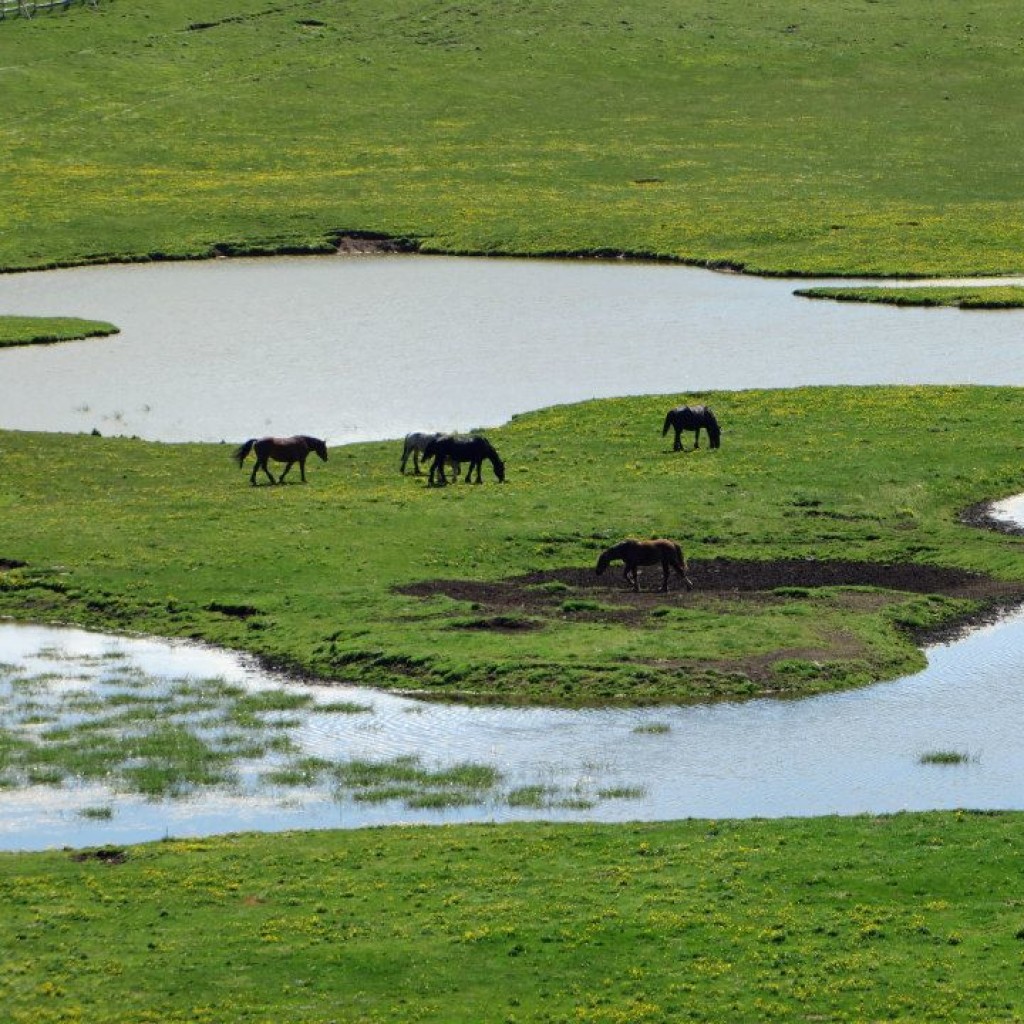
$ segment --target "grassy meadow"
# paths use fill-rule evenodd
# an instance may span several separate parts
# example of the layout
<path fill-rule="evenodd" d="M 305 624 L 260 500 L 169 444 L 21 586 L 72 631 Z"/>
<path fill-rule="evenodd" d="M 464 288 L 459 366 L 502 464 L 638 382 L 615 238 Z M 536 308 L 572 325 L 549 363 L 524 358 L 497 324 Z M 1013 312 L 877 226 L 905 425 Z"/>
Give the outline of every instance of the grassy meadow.
<path fill-rule="evenodd" d="M 0 316 L 0 348 L 19 345 L 46 344 L 64 341 L 106 336 L 118 333 L 118 328 L 112 324 L 71 317 Z"/>
<path fill-rule="evenodd" d="M 330 249 L 340 233 L 381 233 L 433 252 L 497 254 L 631 254 L 739 267 L 764 274 L 972 274 L 1018 272 L 1024 267 L 1024 205 L 1018 179 L 1022 118 L 1024 8 L 1011 0 L 902 0 L 896 3 L 680 2 L 439 3 L 434 0 L 303 0 L 279 6 L 257 0 L 103 0 L 95 7 L 0 23 L 4 116 L 0 125 L 0 268 L 17 269 L 96 261 Z"/>
<path fill-rule="evenodd" d="M 0 1003 L 9 1024 L 164 1024 L 287 1021 L 296 1024 L 339 1022 L 532 1022 L 602 1024 L 676 1021 L 1018 1021 L 1024 1016 L 1020 982 L 1024 918 L 1018 881 L 1024 819 L 1020 815 L 939 813 L 871 818 L 568 826 L 526 825 L 382 829 L 168 841 L 132 847 L 0 856 L 0 945 Z"/>
<path fill-rule="evenodd" d="M 915 633 L 979 611 L 975 599 L 870 586 L 777 586 L 759 595 L 709 587 L 716 560 L 905 563 L 979 572 L 1016 585 L 1024 581 L 1024 548 L 1018 538 L 965 525 L 958 516 L 969 504 L 1021 491 L 1024 405 L 1019 389 L 970 387 L 809 388 L 704 394 L 723 426 L 722 449 L 675 452 L 660 426 L 676 395 L 601 400 L 529 413 L 487 433 L 509 466 L 507 483 L 497 484 L 485 462 L 484 484 L 428 487 L 424 479 L 399 473 L 400 442 L 347 445 L 307 464 L 308 483 L 252 486 L 227 445 L 161 444 L 132 439 L 8 432 L 0 434 L 2 542 L 0 549 L 0 614 L 34 620 L 196 638 L 249 652 L 289 671 L 452 699 L 571 705 L 672 702 L 765 695 L 804 695 L 893 677 L 924 666 Z M 592 570 L 599 552 L 626 536 L 668 535 L 684 543 L 696 589 L 631 596 L 615 569 L 598 580 Z"/>
<path fill-rule="evenodd" d="M 809 298 L 866 303 L 875 303 L 902 306 L 916 306 L 955 307 L 965 309 L 1011 310 L 1024 307 L 1024 287 L 1008 285 L 975 287 L 953 286 L 875 287 L 818 287 L 796 290 L 796 294 Z"/>
<path fill-rule="evenodd" d="M 546 3 L 337 0 L 101 0 L 60 13 L 0 21 L 0 271 L 111 261 L 332 251 L 343 236 L 384 237 L 429 253 L 655 257 L 776 275 L 990 275 L 1024 270 L 1024 206 L 1017 171 L 1024 118 L 1024 9 L 1009 0 L 781 3 L 574 0 Z M 225 446 L 0 431 L 0 617 L 201 639 L 251 653 L 294 672 L 460 700 L 579 705 L 798 696 L 889 678 L 921 667 L 920 635 L 983 611 L 979 598 L 865 586 L 780 586 L 759 595 L 701 588 L 716 560 L 897 564 L 973 572 L 1024 586 L 1023 541 L 961 522 L 965 507 L 1024 490 L 1024 396 L 1018 388 L 881 387 L 708 393 L 725 431 L 721 450 L 673 453 L 660 423 L 677 396 L 618 399 L 530 412 L 488 433 L 508 463 L 509 482 L 434 488 L 398 473 L 398 443 L 351 444 L 308 466 L 309 484 L 251 487 Z M 545 1021 L 596 1024 L 673 1020 L 1020 1021 L 1022 815 L 939 813 L 869 818 L 583 826 L 524 825 L 403 828 L 181 840 L 114 849 L 0 855 L 0 1016 L 14 1024 L 241 1022 Z M 251 699 L 211 688 L 84 711 L 130 718 L 144 745 L 105 746 L 73 729 L 56 764 L 0 740 L 0 768 L 41 783 L 134 770 L 136 789 L 158 796 L 224 770 L 218 747 L 155 778 L 141 772 L 182 711 L 210 701 L 250 724 L 230 742 L 281 743 L 253 726 Z M 630 597 L 616 575 L 583 585 L 600 549 L 629 534 L 677 537 L 694 565 L 695 591 Z M 339 781 L 353 789 L 451 789 L 413 765 L 387 764 Z M 39 326 L 1 318 L 0 344 L 40 341 Z M 969 754 L 941 748 L 921 756 L 931 771 L 956 771 Z M 318 765 L 288 764 L 296 785 Z M 491 785 L 468 765 L 464 787 Z"/>

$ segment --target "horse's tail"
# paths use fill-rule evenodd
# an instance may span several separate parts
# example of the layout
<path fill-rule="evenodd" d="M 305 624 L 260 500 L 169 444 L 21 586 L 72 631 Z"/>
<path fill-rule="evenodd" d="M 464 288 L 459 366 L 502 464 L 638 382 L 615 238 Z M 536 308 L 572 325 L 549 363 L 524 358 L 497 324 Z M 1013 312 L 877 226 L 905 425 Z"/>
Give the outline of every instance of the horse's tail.
<path fill-rule="evenodd" d="M 721 431 L 717 420 L 711 409 L 706 407 L 705 410 L 705 427 L 707 431 L 711 448 L 716 449 L 720 447 L 720 443 Z"/>
<path fill-rule="evenodd" d="M 666 435 L 673 423 L 674 410 L 670 410 L 667 414 L 663 425 L 662 436 Z"/>
<path fill-rule="evenodd" d="M 237 462 L 240 468 L 243 464 L 245 459 L 254 446 L 256 439 L 252 438 L 246 441 L 235 450 L 232 456 Z"/>

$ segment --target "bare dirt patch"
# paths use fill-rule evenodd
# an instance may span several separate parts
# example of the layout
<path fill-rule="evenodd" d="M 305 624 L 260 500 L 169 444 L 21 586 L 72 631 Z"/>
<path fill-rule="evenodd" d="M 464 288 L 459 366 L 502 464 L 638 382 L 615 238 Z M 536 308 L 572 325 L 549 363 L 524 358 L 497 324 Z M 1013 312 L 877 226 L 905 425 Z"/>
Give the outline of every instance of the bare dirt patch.
<path fill-rule="evenodd" d="M 689 574 L 695 586 L 692 595 L 769 594 L 783 589 L 855 586 L 1003 603 L 1024 600 L 1024 584 L 1009 583 L 964 570 L 921 565 L 801 559 L 769 561 L 712 559 L 689 561 Z M 477 604 L 492 611 L 541 611 L 573 592 L 645 609 L 654 605 L 688 600 L 689 594 L 676 578 L 670 579 L 668 593 L 659 592 L 660 569 L 641 576 L 641 593 L 633 593 L 614 569 L 600 578 L 591 567 L 566 567 L 526 574 L 499 581 L 443 579 L 424 581 L 398 588 L 401 593 L 425 598 L 440 595 Z"/>

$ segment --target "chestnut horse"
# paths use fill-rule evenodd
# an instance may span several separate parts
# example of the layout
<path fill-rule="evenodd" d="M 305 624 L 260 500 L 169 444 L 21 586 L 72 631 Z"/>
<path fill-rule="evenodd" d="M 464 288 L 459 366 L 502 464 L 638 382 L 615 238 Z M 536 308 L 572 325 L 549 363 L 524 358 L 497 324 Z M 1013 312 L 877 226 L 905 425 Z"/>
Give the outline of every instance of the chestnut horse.
<path fill-rule="evenodd" d="M 305 434 L 289 437 L 265 437 L 258 439 L 249 439 L 237 448 L 233 455 L 240 468 L 250 451 L 254 451 L 256 459 L 250 478 L 251 484 L 255 485 L 257 470 L 262 469 L 269 479 L 271 484 L 284 482 L 285 477 L 294 463 L 299 463 L 302 482 L 306 482 L 304 466 L 306 459 L 310 452 L 315 452 L 323 461 L 327 461 L 328 455 L 325 441 Z M 276 482 L 266 463 L 270 460 L 286 463 L 285 468 Z"/>
<path fill-rule="evenodd" d="M 694 449 L 699 448 L 699 435 L 702 428 L 706 430 L 711 448 L 716 449 L 720 447 L 721 432 L 717 421 L 711 409 L 703 405 L 691 406 L 681 406 L 671 409 L 666 416 L 663 427 L 662 436 L 666 435 L 670 427 L 675 430 L 674 451 L 682 450 L 680 435 L 682 431 L 694 431 Z"/>
<path fill-rule="evenodd" d="M 661 564 L 663 576 L 661 591 L 667 591 L 670 570 L 674 570 L 684 580 L 687 590 L 693 590 L 693 584 L 686 574 L 687 566 L 685 556 L 679 544 L 671 540 L 661 538 L 649 540 L 627 539 L 606 550 L 600 555 L 596 567 L 596 574 L 601 575 L 612 561 L 621 560 L 624 564 L 624 577 L 634 591 L 639 592 L 637 573 L 638 567 Z"/>
<path fill-rule="evenodd" d="M 430 441 L 424 450 L 424 458 L 433 458 L 428 478 L 428 484 L 446 485 L 447 481 L 444 469 L 445 460 L 458 464 L 468 461 L 469 465 L 464 481 L 469 483 L 475 470 L 477 483 L 481 483 L 481 464 L 485 458 L 490 461 L 497 480 L 502 483 L 505 478 L 505 465 L 490 442 L 480 434 L 464 439 L 443 435 Z M 459 474 L 456 470 L 456 481 Z"/>

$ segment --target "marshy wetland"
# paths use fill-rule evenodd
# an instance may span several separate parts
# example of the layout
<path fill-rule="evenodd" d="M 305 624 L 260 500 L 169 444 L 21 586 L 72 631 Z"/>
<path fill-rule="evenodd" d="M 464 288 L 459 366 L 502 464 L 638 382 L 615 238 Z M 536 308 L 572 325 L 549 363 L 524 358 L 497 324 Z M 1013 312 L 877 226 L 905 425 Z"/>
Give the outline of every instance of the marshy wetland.
<path fill-rule="evenodd" d="M 11 625 L 0 631 L 6 697 L 5 844 L 27 847 L 262 828 L 517 819 L 616 820 L 873 812 L 955 806 L 1016 807 L 1014 743 L 997 728 L 1014 718 L 992 694 L 1024 644 L 1014 619 L 930 652 L 928 670 L 893 683 L 802 701 L 758 700 L 748 681 L 763 671 L 766 696 L 780 683 L 762 654 L 748 654 L 739 683 L 712 678 L 699 706 L 677 707 L 655 694 L 655 706 L 582 709 L 473 707 L 356 688 L 297 684 L 226 652 Z M 891 378 L 1010 380 L 1013 364 L 978 361 L 977 350 L 1009 352 L 1018 331 L 1006 315 L 829 306 L 794 297 L 792 284 L 653 265 L 593 265 L 371 256 L 86 268 L 0 279 L 7 306 L 38 307 L 55 280 L 75 307 L 104 312 L 122 328 L 118 337 L 9 353 L 13 399 L 4 415 L 42 429 L 134 433 L 162 442 L 201 441 L 289 424 L 355 442 L 421 425 L 469 427 L 486 406 L 511 416 L 543 402 L 606 390 L 638 395 L 671 377 L 741 389 L 759 375 L 783 387 L 849 376 L 888 380 L 885 367 L 852 352 L 847 370 L 817 358 L 825 335 L 864 336 L 891 362 Z M 530 564 L 549 566 L 517 581 L 416 575 L 395 590 L 425 610 L 440 600 L 474 612 L 452 620 L 445 643 L 528 635 L 550 623 L 673 622 L 672 595 L 627 597 L 585 568 L 560 568 L 563 548 L 595 551 L 584 533 L 551 531 Z M 703 599 L 745 593 L 749 611 L 809 595 L 808 586 L 877 587 L 1008 605 L 1018 599 L 1014 583 L 960 571 L 842 561 L 843 536 L 807 538 L 814 561 L 746 562 L 719 558 L 708 513 L 687 544 Z M 666 463 L 681 488 L 732 488 L 737 482 L 723 466 L 739 450 L 747 475 L 766 457 L 790 471 L 792 456 L 834 458 L 800 407 L 805 391 L 748 395 L 771 410 L 769 418 L 739 401 L 721 452 L 682 452 Z M 635 476 L 641 457 L 656 466 L 672 454 L 654 413 L 692 389 L 641 400 L 649 424 L 631 423 L 628 403 L 615 416 L 612 464 Z M 782 523 L 878 523 L 868 500 L 860 510 L 843 509 L 812 489 L 813 469 L 795 477 Z M 365 480 L 366 462 L 336 447 L 332 463 L 311 465 L 308 490 L 286 489 L 296 515 L 357 498 L 325 487 L 335 472 Z M 391 508 L 424 492 L 422 480 L 397 475 L 399 445 L 395 439 L 352 448 L 365 452 L 385 490 Z M 215 504 L 217 522 L 250 494 L 219 445 L 196 448 L 197 471 L 230 487 Z M 521 489 L 548 464 L 569 475 L 575 458 L 520 442 L 508 487 Z M 509 356 L 519 331 L 539 346 L 523 373 L 456 374 L 449 369 Z M 150 486 L 110 460 L 138 443 L 114 437 L 96 468 L 127 491 Z M 267 627 L 267 610 L 234 598 L 208 602 L 244 629 Z M 929 400 L 976 433 L 962 389 L 939 390 Z M 399 557 L 398 577 L 421 561 L 444 567 L 427 532 Z M 582 419 L 579 437 L 555 432 L 589 461 L 603 430 Z M 42 566 L 10 565 L 5 579 L 33 587 Z M 879 415 L 881 442 L 897 444 L 898 411 Z M 18 404 L 40 372 L 55 382 L 43 398 Z M 898 533 L 920 525 L 910 497 L 894 523 Z M 217 368 L 204 391 L 189 382 L 205 358 Z M 904 402 L 903 392 L 866 390 L 869 405 Z M 293 373 L 266 374 L 298 340 Z M 301 547 L 288 542 L 270 561 L 305 560 Z M 870 413 L 852 433 L 870 448 Z M 182 358 L 168 324 L 196 349 Z M 822 423 L 839 407 L 819 392 Z M 344 680 L 360 663 L 352 657 L 333 673 Z M 382 418 L 376 397 L 399 394 Z M 587 358 L 596 347 L 626 361 Z M 850 536 L 869 548 L 881 535 Z M 175 455 L 172 476 L 189 472 Z M 245 339 L 245 355 L 224 339 Z"/>

